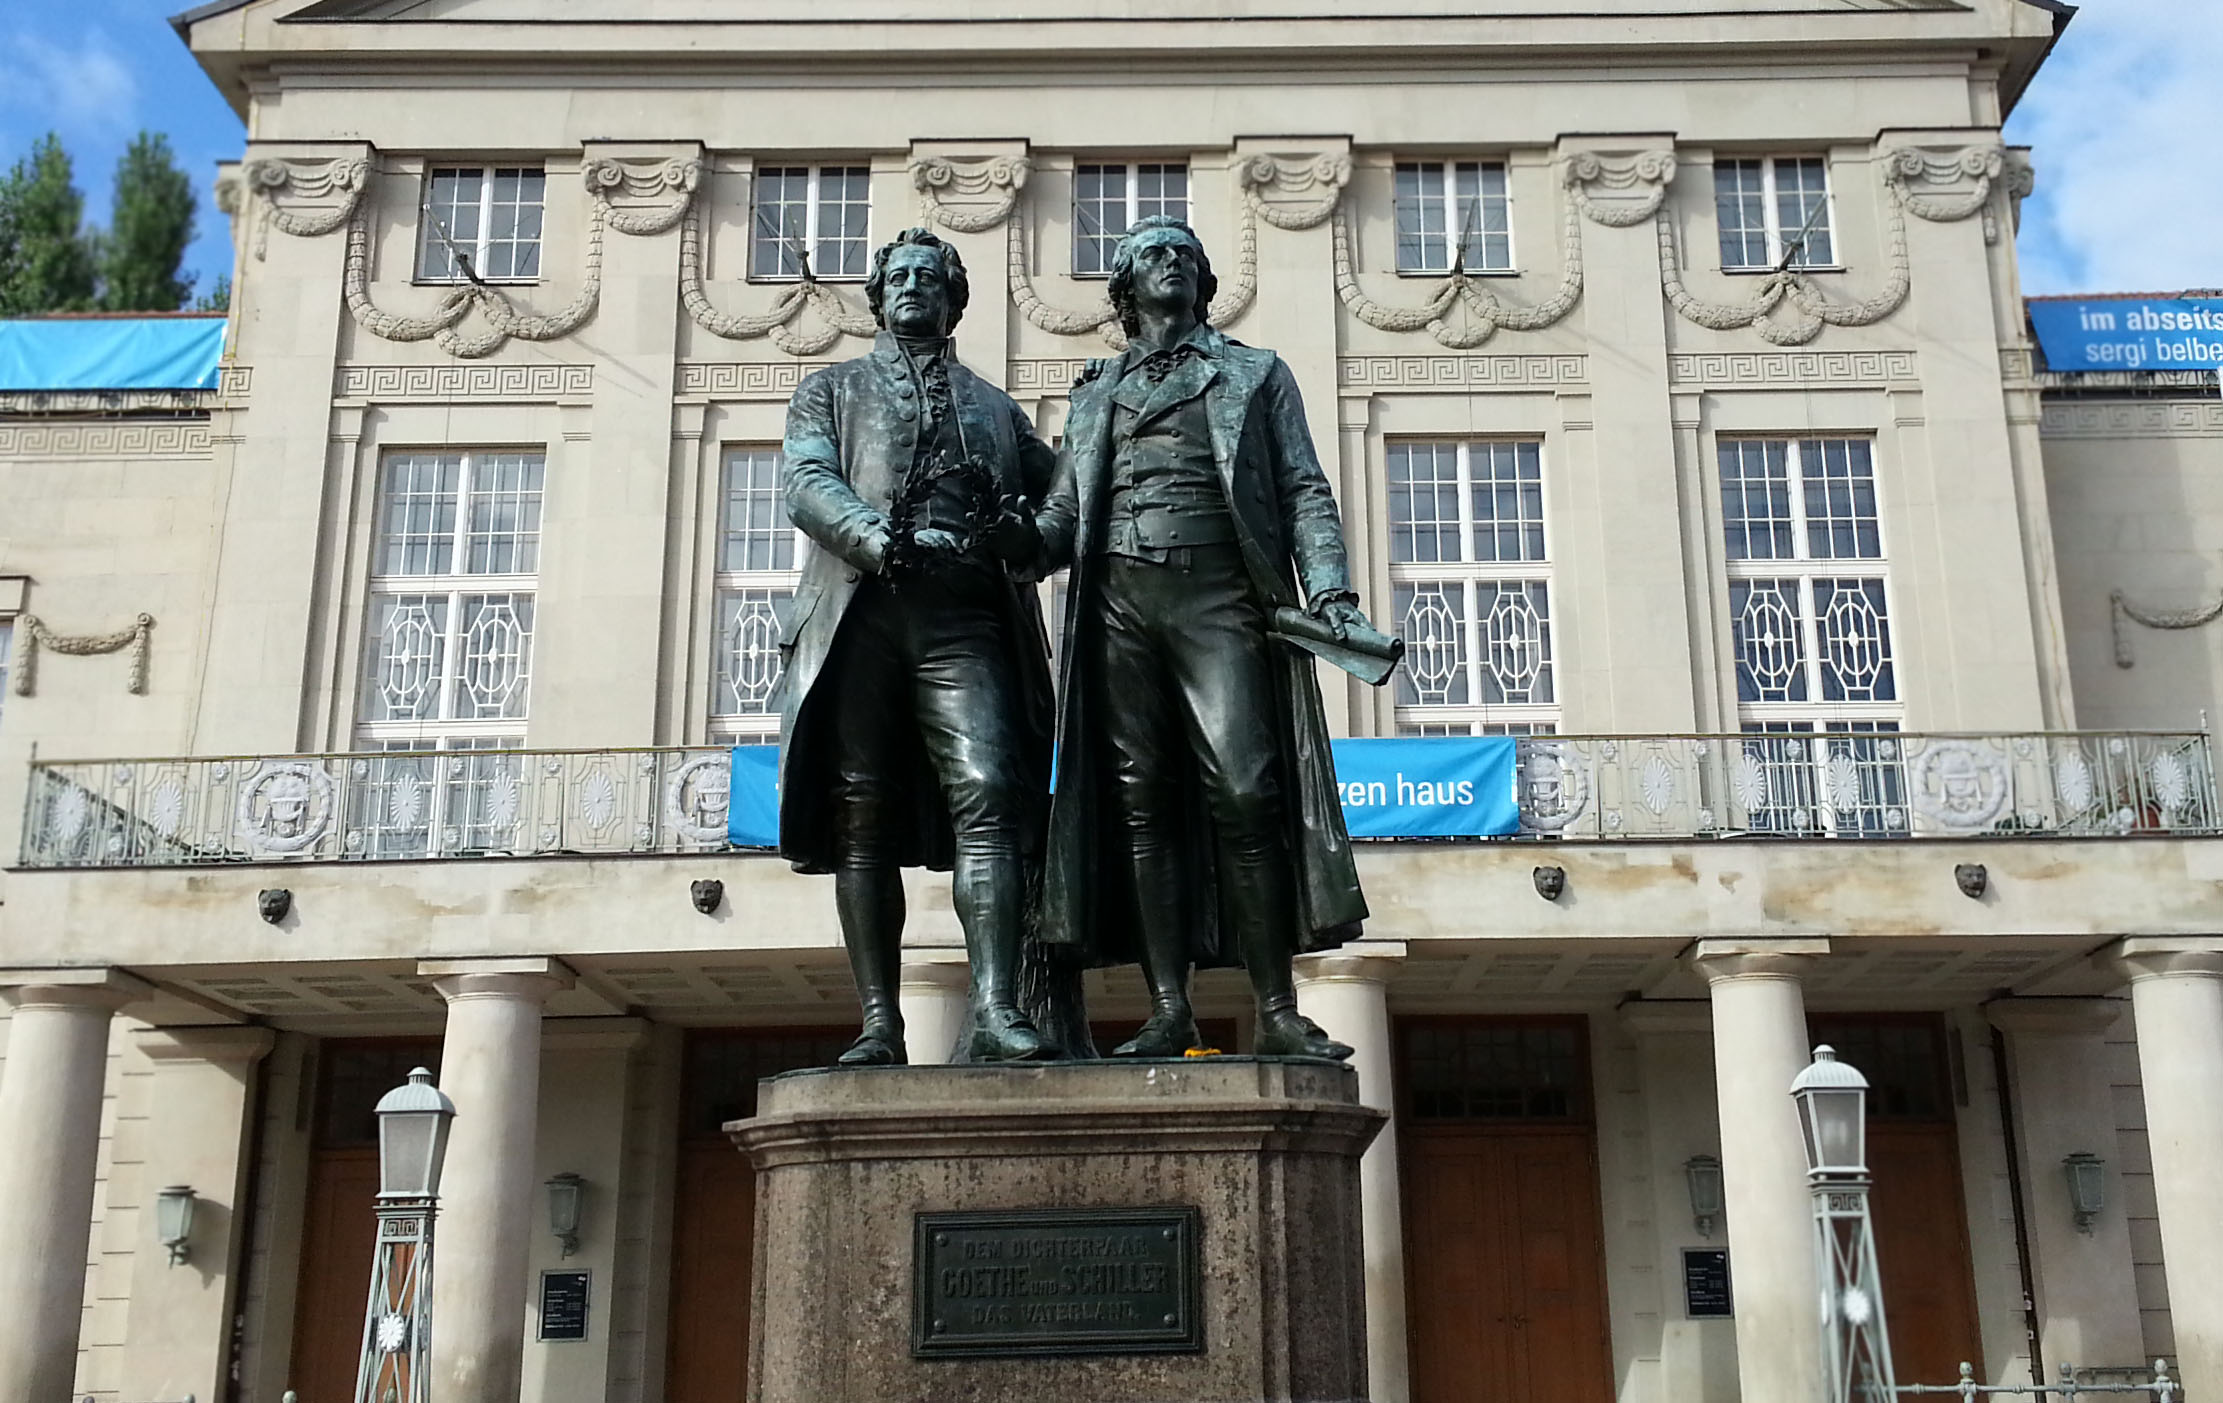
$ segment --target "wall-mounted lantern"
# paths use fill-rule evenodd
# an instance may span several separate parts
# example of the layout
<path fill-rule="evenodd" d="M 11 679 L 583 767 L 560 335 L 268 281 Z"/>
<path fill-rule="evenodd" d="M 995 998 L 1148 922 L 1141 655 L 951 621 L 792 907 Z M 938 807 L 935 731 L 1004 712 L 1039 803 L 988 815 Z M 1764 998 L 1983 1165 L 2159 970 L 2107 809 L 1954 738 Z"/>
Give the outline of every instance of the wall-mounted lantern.
<path fill-rule="evenodd" d="M 156 1224 L 159 1240 L 168 1251 L 170 1264 L 174 1266 L 186 1263 L 190 1257 L 190 1241 L 197 1199 L 195 1190 L 191 1186 L 173 1185 L 159 1190 L 156 1200 Z"/>
<path fill-rule="evenodd" d="M 561 1256 L 568 1257 L 576 1253 L 585 1180 L 574 1172 L 564 1172 L 551 1177 L 545 1184 L 548 1195 L 549 1227 L 561 1245 Z"/>
<path fill-rule="evenodd" d="M 2105 1206 L 2105 1160 L 2086 1151 L 2067 1155 L 2063 1161 L 2076 1228 L 2084 1234 L 2092 1234 L 2094 1221 Z"/>
<path fill-rule="evenodd" d="M 1694 1225 L 1700 1237 L 1710 1239 L 1724 1210 L 1725 1203 L 1722 1165 L 1717 1156 L 1697 1155 L 1686 1161 L 1684 1165 Z"/>

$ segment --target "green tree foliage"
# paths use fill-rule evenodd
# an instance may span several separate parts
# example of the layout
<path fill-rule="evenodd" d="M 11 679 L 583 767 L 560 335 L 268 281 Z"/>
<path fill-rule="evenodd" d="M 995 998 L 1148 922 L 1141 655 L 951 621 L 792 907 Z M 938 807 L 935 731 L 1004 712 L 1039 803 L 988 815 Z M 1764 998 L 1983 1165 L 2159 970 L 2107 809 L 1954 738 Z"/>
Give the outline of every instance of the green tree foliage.
<path fill-rule="evenodd" d="M 83 197 L 74 185 L 70 158 L 51 132 L 0 182 L 0 316 L 19 316 L 43 312 L 89 310 L 95 305 L 96 265 L 93 244 L 82 228 Z"/>
<path fill-rule="evenodd" d="M 111 225 L 100 243 L 101 309 L 111 311 L 173 311 L 185 306 L 193 293 L 194 275 L 180 272 L 179 264 L 193 237 L 196 200 L 188 177 L 178 168 L 166 136 L 141 131 L 116 165 Z"/>
<path fill-rule="evenodd" d="M 191 310 L 202 312 L 229 312 L 232 293 L 232 282 L 229 274 L 220 274 L 209 292 L 195 299 Z"/>

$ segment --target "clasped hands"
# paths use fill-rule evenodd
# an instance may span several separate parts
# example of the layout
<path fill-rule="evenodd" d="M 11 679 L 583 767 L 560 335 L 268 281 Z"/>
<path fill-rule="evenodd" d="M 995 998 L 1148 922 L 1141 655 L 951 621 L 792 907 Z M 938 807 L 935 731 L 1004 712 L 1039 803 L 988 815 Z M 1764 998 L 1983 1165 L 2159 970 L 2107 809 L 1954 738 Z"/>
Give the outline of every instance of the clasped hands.
<path fill-rule="evenodd" d="M 996 558 L 1016 565 L 1034 559 L 1042 546 L 1032 507 L 1018 494 L 1007 494 L 998 500 L 996 516 L 979 536 Z M 912 530 L 906 553 L 915 556 L 929 571 L 957 562 L 973 544 L 958 533 L 938 527 L 923 527 Z M 896 551 L 895 528 L 883 518 L 868 530 L 862 549 L 870 573 L 884 574 L 890 554 Z"/>

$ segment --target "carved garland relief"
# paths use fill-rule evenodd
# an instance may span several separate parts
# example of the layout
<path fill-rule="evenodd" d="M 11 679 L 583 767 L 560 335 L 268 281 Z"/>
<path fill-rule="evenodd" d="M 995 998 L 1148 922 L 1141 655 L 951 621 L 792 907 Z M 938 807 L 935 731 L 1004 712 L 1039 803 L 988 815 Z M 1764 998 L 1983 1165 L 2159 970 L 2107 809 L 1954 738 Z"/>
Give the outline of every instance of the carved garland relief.
<path fill-rule="evenodd" d="M 1667 194 L 1678 164 L 1673 152 L 1653 150 L 1618 157 L 1580 151 L 1557 162 L 1562 196 L 1559 285 L 1533 306 L 1513 303 L 1460 268 L 1424 289 L 1419 302 L 1397 305 L 1370 296 L 1360 283 L 1350 212 L 1341 198 L 1353 171 L 1347 154 L 1298 159 L 1259 154 L 1237 161 L 1231 170 L 1242 200 L 1233 268 L 1210 312 L 1214 325 L 1236 323 L 1256 300 L 1259 222 L 1297 231 L 1331 223 L 1335 290 L 1353 316 L 1380 331 L 1426 334 L 1454 351 L 1475 350 L 1501 330 L 1535 331 L 1562 321 L 1583 295 L 1584 221 L 1617 229 L 1655 223 L 1662 293 L 1678 315 L 1698 326 L 1725 331 L 1748 327 L 1774 346 L 1804 346 L 1826 326 L 1867 326 L 1901 307 L 1912 284 L 1904 217 L 1951 223 L 1988 211 L 1995 188 L 2014 198 L 2028 189 L 2028 171 L 1998 146 L 1976 146 L 1945 155 L 1913 148 L 1892 148 L 1878 162 L 1885 191 L 1887 277 L 1881 290 L 1854 302 L 1838 301 L 1806 270 L 1789 268 L 1767 274 L 1738 302 L 1703 300 L 1687 288 Z M 504 289 L 472 283 L 445 291 L 430 312 L 404 316 L 376 306 L 370 295 L 369 162 L 355 157 L 310 164 L 270 157 L 249 161 L 223 197 L 236 205 L 244 192 L 256 205 L 255 252 L 262 256 L 271 226 L 293 237 L 318 238 L 345 227 L 348 240 L 344 293 L 351 316 L 370 334 L 396 342 L 432 340 L 457 358 L 483 358 L 513 339 L 547 342 L 575 332 L 598 308 L 605 231 L 645 237 L 680 228 L 680 299 L 696 326 L 726 340 L 766 338 L 790 357 L 818 356 L 845 335 L 867 337 L 875 330 L 869 315 L 827 284 L 807 280 L 783 287 L 764 313 L 725 312 L 714 305 L 703 271 L 699 160 L 641 161 L 594 156 L 581 171 L 591 198 L 582 283 L 572 302 L 553 314 L 528 315 Z M 1107 298 L 1076 309 L 1056 306 L 1040 295 L 1029 272 L 1021 197 L 1033 167 L 1024 156 L 928 158 L 910 164 L 924 219 L 958 233 L 1007 228 L 1007 284 L 1013 304 L 1029 324 L 1061 337 L 1095 334 L 1116 350 L 1125 342 Z"/>

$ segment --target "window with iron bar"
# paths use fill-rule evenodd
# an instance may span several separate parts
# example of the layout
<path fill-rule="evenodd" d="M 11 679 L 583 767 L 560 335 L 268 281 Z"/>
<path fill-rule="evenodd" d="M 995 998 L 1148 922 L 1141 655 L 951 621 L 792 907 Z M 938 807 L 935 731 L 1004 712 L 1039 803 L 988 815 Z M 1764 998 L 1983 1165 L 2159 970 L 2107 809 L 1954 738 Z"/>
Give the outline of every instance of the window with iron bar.
<path fill-rule="evenodd" d="M 535 282 L 540 276 L 546 176 L 538 167 L 435 167 L 427 172 L 421 209 L 417 281 L 451 283 L 469 281 L 473 273 L 483 282 Z"/>
<path fill-rule="evenodd" d="M 1149 215 L 1170 215 L 1185 221 L 1189 218 L 1189 172 L 1185 163 L 1143 163 L 1109 164 L 1090 163 L 1076 166 L 1074 180 L 1072 269 L 1077 277 L 1109 276 L 1116 246 L 1137 221 Z"/>
<path fill-rule="evenodd" d="M 1469 272 L 1511 272 L 1514 267 L 1506 166 L 1500 162 L 1440 161 L 1432 162 L 1398 162 L 1395 167 L 1396 269 L 1401 274 L 1448 273 L 1457 254 L 1457 266 Z"/>
<path fill-rule="evenodd" d="M 1721 261 L 1723 271 L 1761 271 L 1783 266 L 1806 268 L 1837 266 L 1825 158 L 1813 156 L 1781 156 L 1739 159 L 1717 159 L 1714 167 Z"/>

